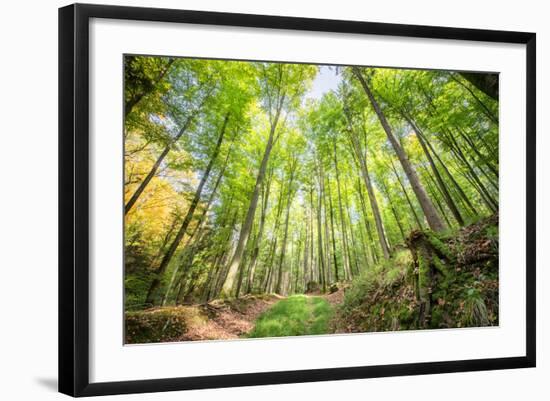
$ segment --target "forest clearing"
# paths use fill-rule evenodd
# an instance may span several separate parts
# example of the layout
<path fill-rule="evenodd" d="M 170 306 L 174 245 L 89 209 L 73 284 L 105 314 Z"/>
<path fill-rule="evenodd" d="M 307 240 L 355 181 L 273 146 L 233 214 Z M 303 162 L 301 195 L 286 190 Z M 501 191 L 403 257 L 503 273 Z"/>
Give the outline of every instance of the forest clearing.
<path fill-rule="evenodd" d="M 124 193 L 125 244 L 125 344 L 177 341 L 218 340 L 341 333 L 491 326 L 498 325 L 498 195 L 499 183 L 498 74 L 366 67 L 313 65 L 140 56 L 125 56 Z"/>

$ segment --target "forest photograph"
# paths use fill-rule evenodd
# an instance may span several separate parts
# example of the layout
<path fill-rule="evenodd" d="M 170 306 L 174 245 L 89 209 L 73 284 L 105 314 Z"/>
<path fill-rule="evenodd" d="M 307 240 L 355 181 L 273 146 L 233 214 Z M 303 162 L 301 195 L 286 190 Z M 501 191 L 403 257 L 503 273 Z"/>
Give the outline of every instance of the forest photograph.
<path fill-rule="evenodd" d="M 376 67 L 124 55 L 124 186 L 124 344 L 264 338 L 412 330 L 499 326 L 499 75 L 495 73 Z"/>

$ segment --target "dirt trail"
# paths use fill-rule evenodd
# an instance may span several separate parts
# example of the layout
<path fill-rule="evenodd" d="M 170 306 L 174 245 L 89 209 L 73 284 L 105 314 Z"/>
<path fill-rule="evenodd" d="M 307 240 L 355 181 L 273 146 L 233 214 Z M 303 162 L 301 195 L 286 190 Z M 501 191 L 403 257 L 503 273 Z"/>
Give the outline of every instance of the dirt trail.
<path fill-rule="evenodd" d="M 275 303 L 285 298 L 277 295 L 267 295 L 263 296 L 247 296 L 234 300 L 228 301 L 216 300 L 204 305 L 197 306 L 206 318 L 188 326 L 188 328 L 182 339 L 195 341 L 200 340 L 225 339 L 237 339 L 250 332 L 254 327 L 255 320 L 264 312 Z"/>
<path fill-rule="evenodd" d="M 345 290 L 344 288 L 340 288 L 335 292 L 331 294 L 321 294 L 320 296 L 327 300 L 327 301 L 330 305 L 334 307 L 334 306 L 339 305 L 343 303 Z"/>
<path fill-rule="evenodd" d="M 160 307 L 142 311 L 127 312 L 125 336 L 127 344 L 188 341 L 221 340 L 242 338 L 253 331 L 260 316 L 277 303 L 288 298 L 274 294 L 266 294 L 262 295 L 248 295 L 237 299 L 225 300 L 215 300 L 205 304 L 198 304 Z M 340 290 L 332 294 L 307 294 L 307 297 L 316 297 L 325 299 L 333 308 L 342 302 L 344 290 Z"/>

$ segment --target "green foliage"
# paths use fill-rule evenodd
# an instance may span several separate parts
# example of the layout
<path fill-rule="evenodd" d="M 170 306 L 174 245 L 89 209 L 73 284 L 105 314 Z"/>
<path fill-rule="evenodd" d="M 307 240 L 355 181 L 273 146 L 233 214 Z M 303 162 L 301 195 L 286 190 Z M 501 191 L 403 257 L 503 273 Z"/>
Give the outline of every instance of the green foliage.
<path fill-rule="evenodd" d="M 389 261 L 377 265 L 354 280 L 345 295 L 344 302 L 338 311 L 337 330 L 349 332 L 400 330 L 424 328 L 420 319 L 420 305 L 427 301 L 431 312 L 427 315 L 429 328 L 475 327 L 498 325 L 498 251 L 491 253 L 495 246 L 494 239 L 491 235 L 498 231 L 498 220 L 492 217 L 460 230 L 451 235 L 447 234 L 443 239 L 431 232 L 417 233 L 415 238 L 423 238 L 425 242 L 414 242 L 411 246 L 417 255 L 416 266 L 408 251 L 400 251 Z"/>
<path fill-rule="evenodd" d="M 295 295 L 277 303 L 257 319 L 255 327 L 248 337 L 252 338 L 267 337 L 295 336 L 304 335 L 323 334 L 328 332 L 329 328 L 328 324 L 332 314 L 332 309 L 326 300 L 319 297 L 310 297 L 302 295 Z"/>
<path fill-rule="evenodd" d="M 498 324 L 498 101 L 478 89 L 469 78 L 455 72 L 378 68 L 329 67 L 298 64 L 136 56 L 124 57 L 125 147 L 125 203 L 145 185 L 134 206 L 125 215 L 125 311 L 137 311 L 152 307 L 144 302 L 151 287 L 155 306 L 202 303 L 240 290 L 239 295 L 272 293 L 287 296 L 304 292 L 340 294 L 338 288 L 346 288 L 345 301 L 334 319 L 343 331 L 393 330 Z M 325 331 L 330 309 L 320 298 L 290 297 L 260 319 L 253 336 L 299 335 Z M 179 336 L 170 326 L 159 329 L 162 316 L 149 313 L 145 324 L 134 314 L 128 320 L 155 339 Z M 436 219 L 444 222 L 448 230 L 427 231 Z M 334 86 L 319 95 L 319 83 L 328 79 Z M 173 244 L 170 262 L 159 267 Z M 361 75 L 372 93 L 361 86 Z M 238 263 L 230 265 L 239 248 Z M 222 130 L 223 142 L 217 146 Z"/>

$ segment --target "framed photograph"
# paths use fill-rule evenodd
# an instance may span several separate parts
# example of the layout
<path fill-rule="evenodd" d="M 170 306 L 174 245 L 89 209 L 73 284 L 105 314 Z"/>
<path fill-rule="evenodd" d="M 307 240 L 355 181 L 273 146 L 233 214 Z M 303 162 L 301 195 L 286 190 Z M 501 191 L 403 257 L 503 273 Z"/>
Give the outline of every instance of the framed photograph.
<path fill-rule="evenodd" d="M 76 4 L 59 9 L 59 391 L 74 396 L 84 396 L 533 367 L 535 362 L 535 34 L 531 33 L 208 12 Z"/>

